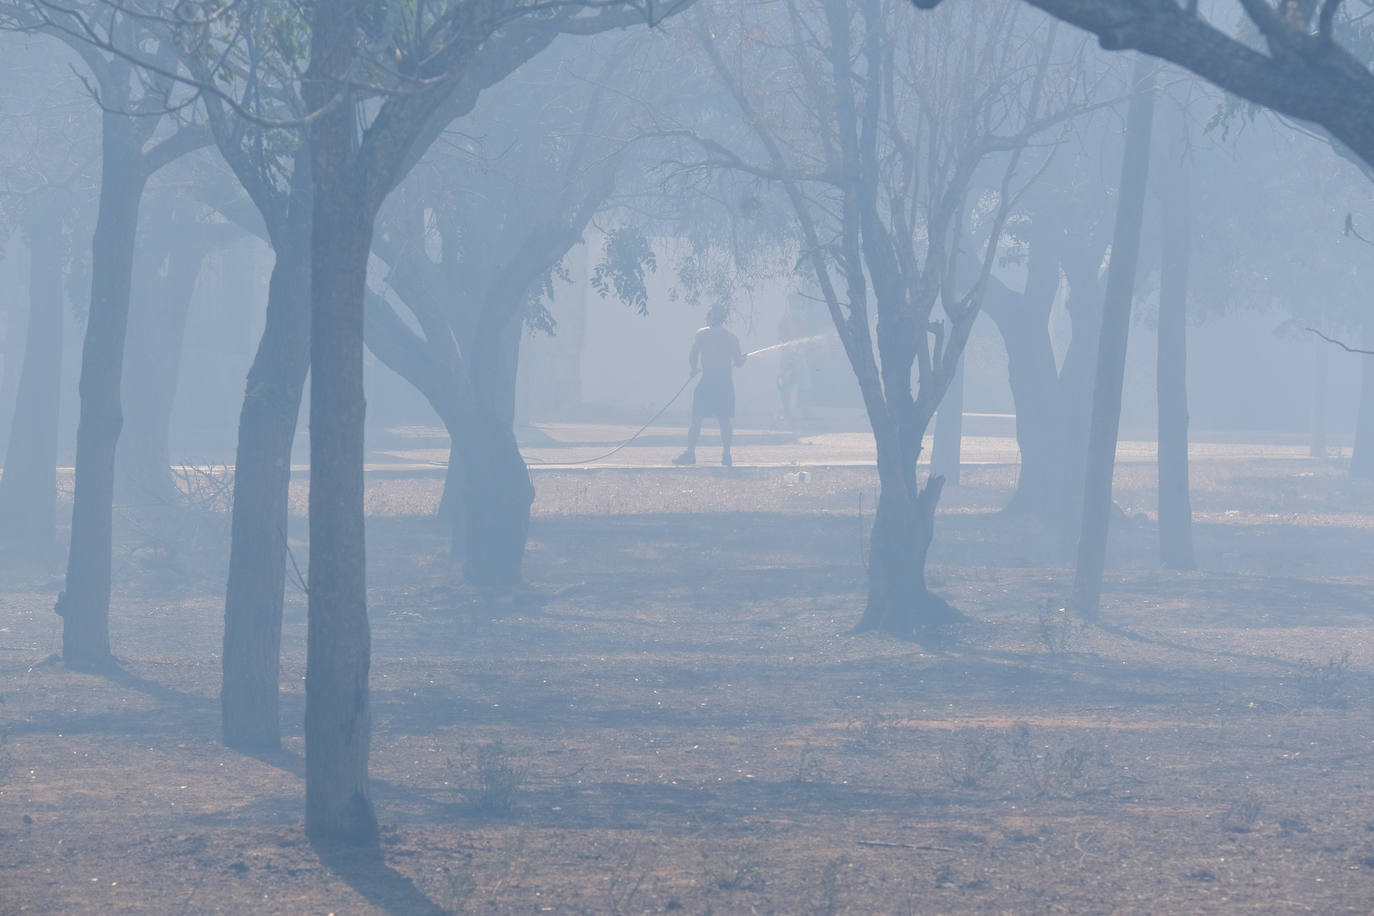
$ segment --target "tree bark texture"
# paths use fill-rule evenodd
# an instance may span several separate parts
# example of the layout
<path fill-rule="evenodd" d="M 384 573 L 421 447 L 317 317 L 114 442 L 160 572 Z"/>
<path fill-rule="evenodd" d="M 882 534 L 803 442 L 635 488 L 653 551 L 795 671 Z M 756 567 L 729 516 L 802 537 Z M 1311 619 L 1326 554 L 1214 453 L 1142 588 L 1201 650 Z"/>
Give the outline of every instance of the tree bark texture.
<path fill-rule="evenodd" d="M 310 363 L 311 367 L 308 616 L 305 734 L 306 750 L 306 833 L 314 842 L 373 847 L 380 841 L 367 778 L 370 734 L 370 635 L 366 596 L 363 456 L 365 407 L 363 380 L 364 298 L 375 211 L 365 204 L 366 189 L 355 167 L 353 105 L 328 107 L 351 65 L 357 5 L 346 0 L 316 8 L 310 68 L 303 86 L 308 104 L 318 113 L 311 130 L 313 188 L 310 289 Z"/>
<path fill-rule="evenodd" d="M 1141 56 L 1133 69 L 1134 90 L 1128 107 L 1125 148 L 1111 258 L 1109 264 L 1091 416 L 1076 572 L 1072 603 L 1075 613 L 1089 620 L 1098 617 L 1112 497 L 1112 481 L 1118 435 L 1128 337 L 1148 174 L 1154 99 L 1152 81 L 1153 63 Z"/>
<path fill-rule="evenodd" d="M 57 511 L 56 473 L 64 319 L 63 277 L 65 256 L 61 213 L 56 202 L 40 200 L 25 225 L 30 256 L 29 309 L 23 361 L 3 475 L 0 479 L 0 541 L 8 553 L 27 562 L 48 560 L 56 547 Z"/>
<path fill-rule="evenodd" d="M 308 169 L 298 164 L 287 223 L 273 239 L 277 254 L 270 281 L 265 327 L 248 375 L 240 418 L 235 462 L 234 499 L 222 659 L 222 733 L 227 746 L 248 749 L 275 749 L 281 744 L 278 705 L 281 631 L 287 560 L 288 503 L 292 450 L 310 357 L 310 210 Z"/>
<path fill-rule="evenodd" d="M 1161 184 L 1163 232 L 1161 260 L 1157 349 L 1158 485 L 1158 509 L 1161 565 L 1172 570 L 1195 568 L 1189 479 L 1187 373 L 1187 299 L 1192 238 L 1191 229 L 1190 170 L 1187 161 L 1178 159 Z M 1180 156 L 1185 144 L 1170 144 L 1169 159 Z M 1185 127 L 1179 123 L 1174 132 L 1181 141 Z"/>
<path fill-rule="evenodd" d="M 102 172 L 99 208 L 92 244 L 92 291 L 82 354 L 71 540 L 65 591 L 58 597 L 56 612 L 64 619 L 62 660 L 74 669 L 101 668 L 111 661 L 108 626 L 111 580 L 112 527 L 115 453 L 122 425 L 120 393 L 134 248 L 140 201 L 147 177 L 141 158 L 142 144 L 134 119 L 107 109 L 102 119 Z"/>
<path fill-rule="evenodd" d="M 1164 3 L 1157 0 L 1027 0 L 1046 13 L 1097 35 L 1103 48 L 1110 50 L 1134 49 L 1177 64 L 1226 91 L 1299 120 L 1319 124 L 1349 148 L 1368 166 L 1374 167 L 1374 76 L 1364 62 L 1329 38 L 1290 26 L 1284 19 L 1280 5 L 1246 0 L 1241 4 L 1268 46 L 1269 54 L 1235 37 L 1235 23 L 1228 20 L 1218 29 L 1191 3 Z M 934 7 L 941 0 L 915 0 L 918 7 Z"/>
<path fill-rule="evenodd" d="M 362 374 L 365 267 L 370 246 L 370 221 L 360 222 L 347 187 L 339 184 L 326 147 L 316 153 L 317 184 L 314 214 L 311 281 L 311 428 L 309 610 L 306 689 L 307 833 L 313 838 L 355 845 L 376 845 L 378 831 L 368 786 L 370 633 L 366 602 L 363 467 L 365 407 Z"/>

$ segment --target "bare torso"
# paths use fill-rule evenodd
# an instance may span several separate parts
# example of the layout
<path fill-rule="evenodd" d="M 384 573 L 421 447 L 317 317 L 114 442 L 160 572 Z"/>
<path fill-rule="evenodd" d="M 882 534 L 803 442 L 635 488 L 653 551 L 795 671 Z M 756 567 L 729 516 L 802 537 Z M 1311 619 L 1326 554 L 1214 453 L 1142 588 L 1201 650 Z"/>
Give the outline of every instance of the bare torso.
<path fill-rule="evenodd" d="M 705 372 L 727 371 L 744 362 L 738 338 L 724 327 L 713 327 L 707 326 L 697 331 L 690 358 L 693 368 L 699 368 Z"/>

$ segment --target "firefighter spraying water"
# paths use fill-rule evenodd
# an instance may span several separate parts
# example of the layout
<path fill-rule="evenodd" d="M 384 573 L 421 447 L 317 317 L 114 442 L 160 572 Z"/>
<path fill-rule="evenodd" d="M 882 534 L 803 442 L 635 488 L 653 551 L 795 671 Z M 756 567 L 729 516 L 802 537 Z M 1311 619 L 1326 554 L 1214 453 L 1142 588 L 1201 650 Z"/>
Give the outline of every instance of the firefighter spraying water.
<path fill-rule="evenodd" d="M 692 413 L 686 449 L 673 462 L 681 467 L 696 464 L 696 448 L 704 418 L 715 417 L 719 426 L 722 443 L 721 464 L 726 467 L 734 466 L 731 451 L 735 405 L 733 370 L 744 365 L 747 358 L 774 351 L 796 348 L 825 339 L 823 334 L 781 342 L 743 353 L 737 336 L 724 327 L 729 312 L 724 305 L 716 305 L 708 312 L 707 325 L 697 331 L 689 357 L 691 377 L 701 374 L 701 380 L 694 391 Z"/>
<path fill-rule="evenodd" d="M 721 464 L 727 468 L 733 465 L 731 450 L 735 401 L 733 370 L 744 365 L 747 357 L 741 350 L 738 337 L 723 326 L 729 313 L 723 305 L 716 305 L 708 312 L 707 325 L 697 331 L 689 356 L 690 371 L 694 378 L 699 372 L 702 377 L 694 392 L 691 422 L 688 433 L 687 448 L 673 462 L 678 465 L 694 465 L 696 461 L 695 451 L 703 419 L 713 416 L 718 422 L 722 444 Z"/>
<path fill-rule="evenodd" d="M 720 427 L 723 445 L 722 464 L 727 467 L 734 466 L 730 448 L 733 435 L 734 394 L 733 369 L 743 365 L 747 358 L 775 351 L 785 351 L 821 342 L 829 335 L 823 334 L 788 340 L 741 353 L 738 337 L 723 327 L 729 311 L 719 304 L 708 311 L 707 326 L 698 330 L 689 358 L 690 374 L 674 395 L 631 436 L 608 451 L 573 463 L 590 464 L 612 457 L 635 441 L 677 401 L 698 374 L 703 375 L 694 393 L 692 419 L 688 434 L 688 448 L 672 462 L 680 466 L 691 466 L 696 464 L 695 448 L 699 438 L 702 419 L 715 416 Z"/>

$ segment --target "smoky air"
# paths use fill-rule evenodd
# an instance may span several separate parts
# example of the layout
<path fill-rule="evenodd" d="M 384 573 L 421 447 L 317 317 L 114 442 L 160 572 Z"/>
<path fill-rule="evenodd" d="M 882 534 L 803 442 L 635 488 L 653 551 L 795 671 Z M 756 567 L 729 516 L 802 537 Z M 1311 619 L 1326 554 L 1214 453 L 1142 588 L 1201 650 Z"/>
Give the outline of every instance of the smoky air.
<path fill-rule="evenodd" d="M 1374 810 L 1366 803 L 1374 727 L 1374 0 L 732 0 L 66 0 L 0 0 L 0 911 L 32 913 L 558 913 L 1365 912 L 1374 880 Z"/>

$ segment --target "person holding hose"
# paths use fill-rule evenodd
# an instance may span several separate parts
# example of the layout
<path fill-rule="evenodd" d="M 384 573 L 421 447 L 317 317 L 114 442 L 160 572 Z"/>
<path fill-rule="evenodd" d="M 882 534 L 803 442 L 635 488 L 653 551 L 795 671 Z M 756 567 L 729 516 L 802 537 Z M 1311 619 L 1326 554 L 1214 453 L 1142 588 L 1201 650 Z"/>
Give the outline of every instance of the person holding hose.
<path fill-rule="evenodd" d="M 733 380 L 733 369 L 744 365 L 747 356 L 741 352 L 739 338 L 723 326 L 729 314 L 725 305 L 717 304 L 708 311 L 706 326 L 698 330 L 689 356 L 690 369 L 693 376 L 700 372 L 702 377 L 694 392 L 691 422 L 685 451 L 672 462 L 677 465 L 688 466 L 696 464 L 695 452 L 703 418 L 715 417 L 718 423 L 723 446 L 721 464 L 726 467 L 732 467 L 731 448 L 735 399 Z"/>

